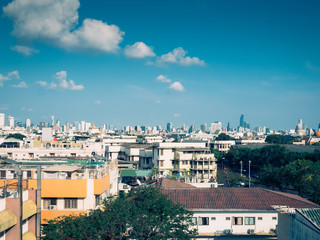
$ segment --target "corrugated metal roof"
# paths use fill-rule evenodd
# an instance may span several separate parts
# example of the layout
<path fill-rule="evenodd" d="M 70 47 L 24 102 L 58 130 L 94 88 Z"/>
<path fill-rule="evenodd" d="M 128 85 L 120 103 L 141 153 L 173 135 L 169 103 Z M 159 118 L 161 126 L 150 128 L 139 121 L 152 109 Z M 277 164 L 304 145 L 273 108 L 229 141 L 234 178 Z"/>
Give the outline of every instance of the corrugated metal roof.
<path fill-rule="evenodd" d="M 319 229 L 320 229 L 320 208 L 314 209 L 308 209 L 304 208 L 302 209 L 298 209 L 297 211 L 301 213 L 303 215 L 310 221 Z"/>
<path fill-rule="evenodd" d="M 270 191 L 260 188 L 207 188 L 185 189 L 166 189 L 160 190 L 170 199 L 175 203 L 179 203 L 183 205 L 188 209 L 213 209 L 219 210 L 223 209 L 252 210 L 272 210 L 274 206 L 287 206 L 290 208 L 319 208 L 319 205 L 318 205 L 300 197 L 291 194 L 283 195 L 280 193 L 274 191 Z"/>
<path fill-rule="evenodd" d="M 152 170 L 142 170 L 128 169 L 124 169 L 122 170 L 121 171 L 120 176 L 123 177 L 148 177 L 152 175 Z"/>

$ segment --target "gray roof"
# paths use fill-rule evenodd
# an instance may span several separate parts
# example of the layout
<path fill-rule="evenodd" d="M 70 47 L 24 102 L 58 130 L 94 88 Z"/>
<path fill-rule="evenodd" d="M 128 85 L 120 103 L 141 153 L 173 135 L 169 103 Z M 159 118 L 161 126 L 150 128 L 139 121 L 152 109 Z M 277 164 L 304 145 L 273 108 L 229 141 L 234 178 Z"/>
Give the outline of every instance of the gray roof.
<path fill-rule="evenodd" d="M 298 209 L 296 210 L 311 222 L 320 230 L 320 208 L 303 208 L 302 209 Z"/>

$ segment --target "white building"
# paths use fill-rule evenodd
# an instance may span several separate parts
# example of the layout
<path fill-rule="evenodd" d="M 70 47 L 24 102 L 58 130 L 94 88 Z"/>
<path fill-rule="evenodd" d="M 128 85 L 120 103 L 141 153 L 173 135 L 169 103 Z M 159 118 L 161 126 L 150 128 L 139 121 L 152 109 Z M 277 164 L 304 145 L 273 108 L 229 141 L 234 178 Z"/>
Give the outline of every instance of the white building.
<path fill-rule="evenodd" d="M 222 128 L 222 126 L 221 122 L 214 122 L 216 123 L 211 123 L 210 126 L 210 133 L 213 134 L 217 132 L 220 132 Z"/>
<path fill-rule="evenodd" d="M 11 128 L 14 128 L 14 117 L 10 116 L 8 116 L 8 123 Z"/>
<path fill-rule="evenodd" d="M 161 191 L 166 195 L 175 203 L 180 203 L 193 213 L 194 222 L 200 236 L 235 235 L 275 235 L 278 222 L 278 213 L 276 209 L 281 206 L 285 206 L 292 209 L 300 207 L 314 208 L 318 208 L 319 206 L 311 202 L 296 195 L 278 192 L 260 188 L 190 188 L 180 189 L 168 188 Z"/>
<path fill-rule="evenodd" d="M 30 119 L 26 119 L 26 128 L 30 127 L 29 128 L 31 127 L 31 120 Z"/>
<path fill-rule="evenodd" d="M 193 177 L 193 180 L 197 182 L 207 182 L 211 180 L 215 180 L 217 171 L 216 160 L 214 156 L 206 146 L 206 142 L 167 142 L 163 143 L 153 143 L 153 163 L 154 167 L 157 167 L 159 175 L 164 177 L 170 175 L 176 176 L 181 175 L 181 176 L 186 175 Z"/>
<path fill-rule="evenodd" d="M 6 126 L 5 125 L 5 114 L 4 113 L 0 113 L 0 127 Z"/>

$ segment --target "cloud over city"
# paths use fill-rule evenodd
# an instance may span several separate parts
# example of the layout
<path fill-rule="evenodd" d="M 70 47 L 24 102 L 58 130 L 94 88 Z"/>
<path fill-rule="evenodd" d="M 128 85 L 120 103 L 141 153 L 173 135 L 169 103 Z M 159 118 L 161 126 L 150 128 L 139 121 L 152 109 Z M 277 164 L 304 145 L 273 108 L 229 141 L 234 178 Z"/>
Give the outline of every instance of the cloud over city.
<path fill-rule="evenodd" d="M 146 45 L 145 43 L 141 42 L 136 42 L 135 44 L 131 45 L 127 45 L 124 51 L 126 56 L 130 58 L 137 58 L 154 57 L 155 55 L 155 53 L 154 53 L 152 48 Z"/>
<path fill-rule="evenodd" d="M 2 8 L 5 15 L 13 20 L 14 24 L 14 29 L 12 34 L 18 38 L 30 41 L 36 40 L 43 42 L 71 51 L 80 51 L 115 52 L 119 49 L 119 44 L 122 40 L 124 34 L 117 25 L 108 25 L 108 24 L 98 20 L 87 18 L 83 20 L 82 25 L 78 24 L 79 15 L 78 14 L 78 9 L 80 6 L 79 0 L 49 0 L 45 1 L 23 0 L 15 0 Z M 12 49 L 25 55 L 32 54 L 31 47 L 25 46 L 15 47 Z"/>
<path fill-rule="evenodd" d="M 16 69 L 15 71 L 10 72 L 7 74 L 6 75 L 0 74 L 0 87 L 3 87 L 4 86 L 4 82 L 7 81 L 9 81 L 15 79 L 20 79 L 19 73 Z"/>
<path fill-rule="evenodd" d="M 155 63 L 156 65 L 161 66 L 167 63 L 180 64 L 178 65 L 184 66 L 188 66 L 195 65 L 204 66 L 205 64 L 205 62 L 197 57 L 190 57 L 185 55 L 187 55 L 187 51 L 185 51 L 182 47 L 178 47 L 166 54 L 161 55 L 157 60 Z"/>
<path fill-rule="evenodd" d="M 59 71 L 61 72 L 57 72 L 55 76 L 56 80 L 56 81 L 49 83 L 48 83 L 45 81 L 37 81 L 36 83 L 43 87 L 54 90 L 70 90 L 79 91 L 84 89 L 84 86 L 80 84 L 78 85 L 77 86 L 73 80 L 67 80 L 67 72 L 65 71 Z"/>

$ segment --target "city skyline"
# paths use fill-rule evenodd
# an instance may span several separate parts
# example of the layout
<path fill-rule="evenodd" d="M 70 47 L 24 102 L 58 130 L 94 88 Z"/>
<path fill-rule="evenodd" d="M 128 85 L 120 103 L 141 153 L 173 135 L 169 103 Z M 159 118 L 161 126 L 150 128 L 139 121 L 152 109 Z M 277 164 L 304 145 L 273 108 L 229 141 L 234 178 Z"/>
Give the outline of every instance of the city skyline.
<path fill-rule="evenodd" d="M 63 123 L 83 120 L 100 125 L 104 123 L 120 126 L 131 125 L 164 125 L 171 121 L 175 127 L 184 123 L 198 127 L 202 124 L 220 121 L 225 128 L 230 121 L 231 127 L 237 127 L 242 113 L 251 127 L 264 126 L 274 129 L 293 129 L 301 118 L 309 128 L 317 128 L 320 121 L 318 106 L 320 99 L 318 92 L 320 86 L 319 31 L 315 31 L 320 23 L 319 9 L 320 3 L 316 1 L 258 1 L 190 1 L 121 1 L 117 2 L 65 0 L 41 2 L 13 0 L 0 2 L 1 12 L 0 28 L 2 33 L 0 41 L 0 112 L 23 122 L 28 118 L 34 123 L 49 122 L 53 114 Z"/>

